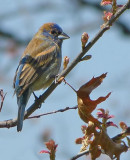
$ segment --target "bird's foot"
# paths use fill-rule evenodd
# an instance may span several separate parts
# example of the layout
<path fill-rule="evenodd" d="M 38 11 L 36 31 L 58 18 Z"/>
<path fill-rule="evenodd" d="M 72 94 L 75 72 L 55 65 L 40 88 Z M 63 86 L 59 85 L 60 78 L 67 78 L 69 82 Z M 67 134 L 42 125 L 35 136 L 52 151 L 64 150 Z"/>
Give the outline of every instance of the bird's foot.
<path fill-rule="evenodd" d="M 55 75 L 51 75 L 50 79 L 51 78 L 53 78 L 55 83 L 56 84 L 60 84 L 64 79 L 64 77 L 60 77 L 58 80 L 59 75 L 58 73 L 55 77 Z"/>
<path fill-rule="evenodd" d="M 57 79 L 59 75 L 59 74 L 55 76 L 55 84 L 60 84 L 63 80 L 64 82 L 64 77 L 59 77 L 61 78 Z"/>
<path fill-rule="evenodd" d="M 52 80 L 53 78 L 56 85 L 58 83 L 58 79 L 57 79 L 59 75 L 59 74 L 55 75 L 51 75 L 50 77 Z"/>
<path fill-rule="evenodd" d="M 57 79 L 59 75 L 58 73 L 55 77 L 55 80 L 54 81 L 56 85 L 58 83 L 58 79 Z"/>

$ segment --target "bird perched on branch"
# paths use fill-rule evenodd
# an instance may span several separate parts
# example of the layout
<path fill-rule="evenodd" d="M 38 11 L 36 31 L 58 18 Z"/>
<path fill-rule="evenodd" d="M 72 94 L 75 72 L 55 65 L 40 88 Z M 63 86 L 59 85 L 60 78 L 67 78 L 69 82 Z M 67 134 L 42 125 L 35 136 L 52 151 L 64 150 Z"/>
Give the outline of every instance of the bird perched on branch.
<path fill-rule="evenodd" d="M 21 131 L 22 129 L 24 117 L 25 108 L 31 94 L 32 93 L 37 90 L 44 89 L 50 85 L 55 78 L 55 77 L 58 73 L 61 65 L 61 61 L 62 57 L 61 50 L 63 40 L 67 39 L 70 37 L 65 33 L 64 33 L 60 26 L 54 23 L 45 23 L 34 36 L 32 40 L 30 41 L 23 54 L 20 61 L 15 74 L 14 81 L 13 86 L 14 84 L 15 91 L 17 98 L 18 110 L 17 131 Z"/>

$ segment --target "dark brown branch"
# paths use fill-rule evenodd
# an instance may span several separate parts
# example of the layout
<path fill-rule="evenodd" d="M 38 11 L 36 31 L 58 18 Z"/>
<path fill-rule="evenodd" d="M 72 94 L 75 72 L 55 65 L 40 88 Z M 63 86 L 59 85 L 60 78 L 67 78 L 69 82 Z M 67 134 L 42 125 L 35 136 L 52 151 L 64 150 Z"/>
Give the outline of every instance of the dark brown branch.
<path fill-rule="evenodd" d="M 104 32 L 108 30 L 112 25 L 124 11 L 129 8 L 130 4 L 130 0 L 128 0 L 128 1 L 124 6 L 120 8 L 116 14 L 104 25 L 104 28 L 100 29 L 100 30 L 97 34 L 87 45 L 84 49 L 84 50 L 79 53 L 79 54 L 67 68 L 63 71 L 59 75 L 57 79 L 61 79 L 59 78 L 64 77 L 81 61 L 82 58 L 91 48 L 104 33 Z M 25 113 L 25 117 L 23 118 L 27 119 L 27 117 L 29 117 L 35 110 L 39 108 L 39 107 L 46 99 L 54 90 L 58 85 L 58 83 L 53 82 L 51 86 L 36 100 L 38 101 L 36 101 L 29 107 Z M 17 119 L 11 119 L 13 120 L 8 120 L 1 122 L 0 123 L 0 128 L 5 128 L 14 127 L 17 123 Z"/>
<path fill-rule="evenodd" d="M 0 30 L 0 37 L 4 37 L 9 38 L 16 42 L 16 44 L 20 45 L 24 45 L 28 43 L 29 41 L 29 39 L 24 40 L 26 39 L 23 40 L 17 37 L 12 33 L 5 31 L 1 29 Z M 31 39 L 31 38 L 30 37 L 30 39 Z"/>
<path fill-rule="evenodd" d="M 127 136 L 130 136 L 130 127 L 128 127 L 125 131 L 117 135 L 112 138 L 113 141 L 116 142 L 120 141 Z"/>
<path fill-rule="evenodd" d="M 87 149 L 86 151 L 80 153 L 71 158 L 70 160 L 75 160 L 85 155 L 88 155 L 90 153 Z"/>
<path fill-rule="evenodd" d="M 51 114 L 57 113 L 60 112 L 64 112 L 69 110 L 73 110 L 79 108 L 76 106 L 74 107 L 67 107 L 63 109 L 61 109 L 54 111 L 46 113 L 40 114 L 41 115 L 31 116 L 26 119 L 40 118 L 41 116 L 45 116 Z"/>

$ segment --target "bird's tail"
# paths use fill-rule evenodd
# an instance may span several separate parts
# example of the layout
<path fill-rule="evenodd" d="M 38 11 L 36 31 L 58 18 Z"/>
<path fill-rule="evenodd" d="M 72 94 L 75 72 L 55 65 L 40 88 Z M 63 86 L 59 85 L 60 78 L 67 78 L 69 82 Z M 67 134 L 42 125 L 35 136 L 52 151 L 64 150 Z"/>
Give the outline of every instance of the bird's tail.
<path fill-rule="evenodd" d="M 24 117 L 24 115 L 26 104 L 22 104 L 19 106 L 18 113 L 17 126 L 17 130 L 19 133 L 22 129 Z"/>
<path fill-rule="evenodd" d="M 19 97 L 17 97 L 17 101 L 18 105 L 19 109 L 18 107 L 18 111 L 17 126 L 17 131 L 20 132 L 22 130 L 24 117 L 25 109 L 26 106 L 29 98 L 30 97 L 29 92 L 28 90 L 26 91 Z"/>

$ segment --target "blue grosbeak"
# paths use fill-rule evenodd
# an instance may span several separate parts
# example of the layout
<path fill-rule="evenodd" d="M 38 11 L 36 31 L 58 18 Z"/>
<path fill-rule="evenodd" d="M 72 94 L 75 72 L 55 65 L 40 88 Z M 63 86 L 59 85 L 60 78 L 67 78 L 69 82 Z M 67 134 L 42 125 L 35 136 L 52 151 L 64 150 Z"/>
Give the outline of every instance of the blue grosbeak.
<path fill-rule="evenodd" d="M 31 94 L 35 91 L 43 88 L 44 89 L 50 85 L 59 71 L 61 64 L 62 55 L 61 54 L 61 48 L 63 40 L 67 39 L 70 37 L 68 35 L 64 33 L 60 26 L 54 23 L 47 23 L 42 26 L 29 43 L 24 52 L 22 56 L 15 74 L 14 80 L 14 84 L 15 92 L 17 97 L 18 109 L 18 114 L 17 131 L 21 131 L 22 129 L 24 117 L 25 108 L 27 104 L 29 98 Z"/>

